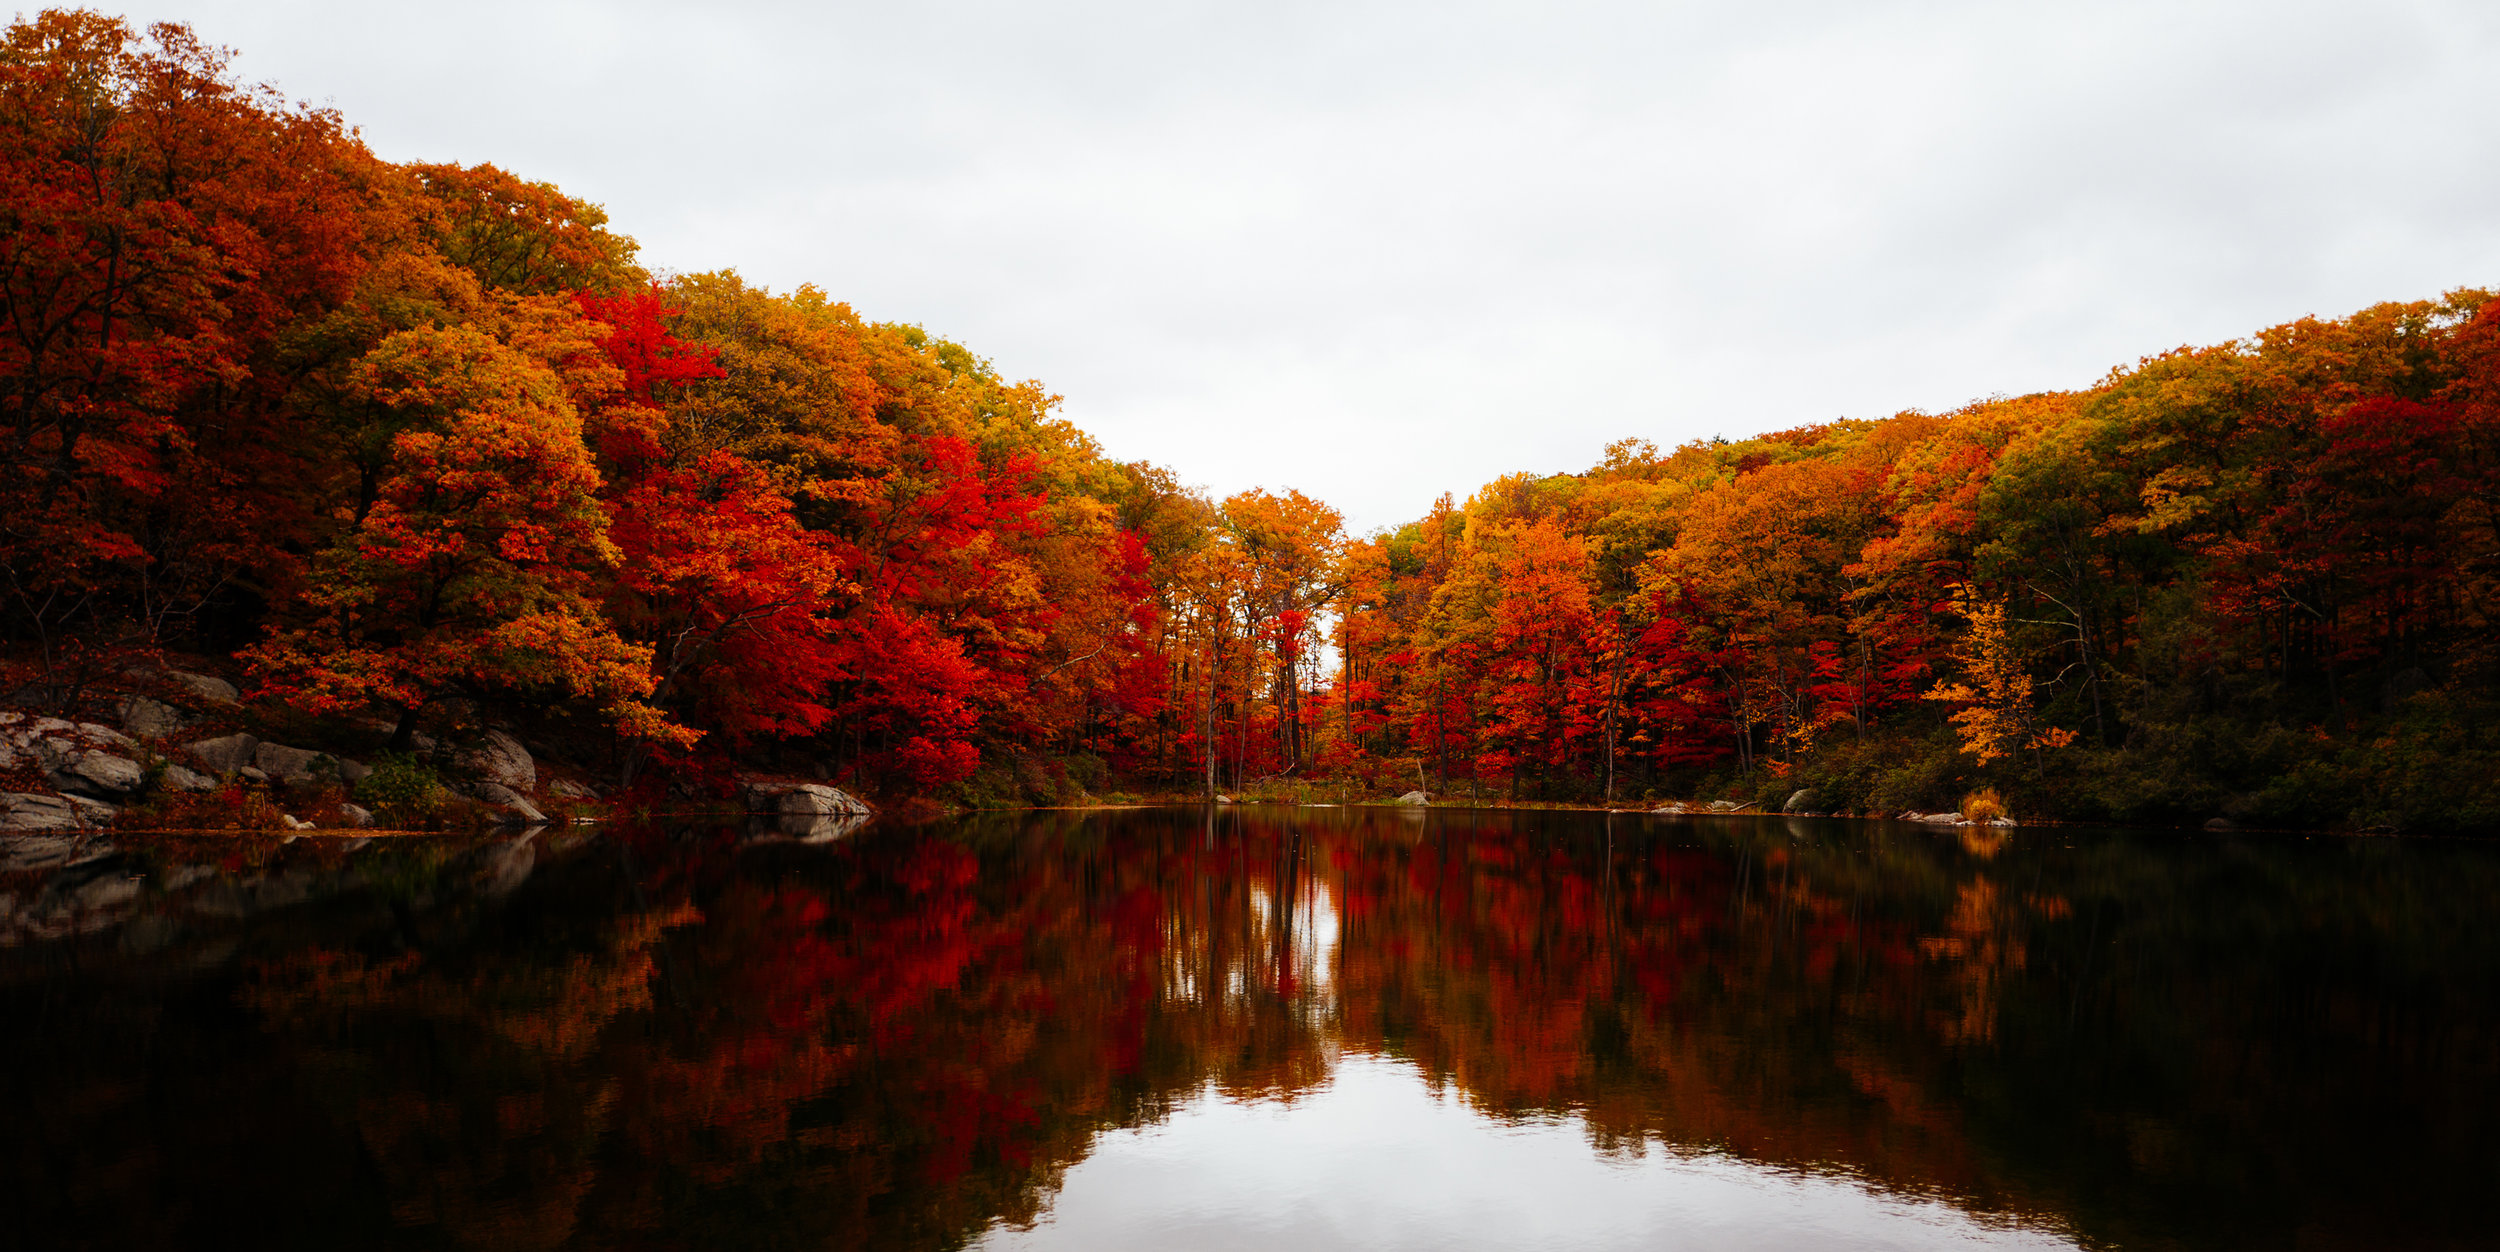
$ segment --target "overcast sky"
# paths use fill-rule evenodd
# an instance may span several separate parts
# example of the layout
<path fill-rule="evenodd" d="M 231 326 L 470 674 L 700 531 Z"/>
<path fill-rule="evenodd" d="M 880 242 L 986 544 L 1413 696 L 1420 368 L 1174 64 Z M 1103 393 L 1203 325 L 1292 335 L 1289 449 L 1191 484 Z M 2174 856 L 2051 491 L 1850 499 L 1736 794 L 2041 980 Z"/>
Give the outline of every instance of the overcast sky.
<path fill-rule="evenodd" d="M 603 204 L 658 270 L 730 268 L 779 290 L 811 281 L 874 319 L 918 323 L 1066 396 L 1065 413 L 1121 458 L 1155 459 L 1216 492 L 1295 486 L 1339 504 L 1357 531 L 1395 523 L 1504 472 L 1581 470 L 1625 435 L 1675 442 L 2083 384 L 2146 353 L 2500 279 L 2500 5 L 2483 0 L 2353 3 L 1886 4 L 1055 3 L 712 4 L 204 1 L 127 9 L 238 49 L 241 75 L 341 109 L 384 157 L 495 163 Z"/>

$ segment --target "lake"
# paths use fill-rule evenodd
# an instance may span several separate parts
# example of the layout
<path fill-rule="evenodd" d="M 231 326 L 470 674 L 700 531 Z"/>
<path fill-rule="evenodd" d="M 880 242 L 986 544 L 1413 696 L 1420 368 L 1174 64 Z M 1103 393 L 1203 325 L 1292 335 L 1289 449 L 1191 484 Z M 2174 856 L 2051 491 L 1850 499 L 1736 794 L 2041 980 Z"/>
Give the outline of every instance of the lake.
<path fill-rule="evenodd" d="M 1971 831 L 1849 820 L 1246 806 L 1014 814 L 804 838 L 773 830 L 677 825 L 554 828 L 524 839 L 129 840 L 85 864 L 0 872 L 0 1089 L 10 1129 L 0 1185 L 23 1247 L 743 1248 L 2488 1248 L 2500 1159 L 2500 847 L 2468 843 L 2047 828 Z"/>

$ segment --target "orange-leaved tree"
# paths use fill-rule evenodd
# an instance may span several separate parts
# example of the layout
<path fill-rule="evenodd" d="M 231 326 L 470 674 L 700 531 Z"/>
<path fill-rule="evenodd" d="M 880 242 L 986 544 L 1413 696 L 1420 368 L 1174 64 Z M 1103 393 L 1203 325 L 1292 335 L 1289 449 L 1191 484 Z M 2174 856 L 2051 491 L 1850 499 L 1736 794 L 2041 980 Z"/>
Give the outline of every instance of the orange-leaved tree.
<path fill-rule="evenodd" d="M 2071 731 L 2040 725 L 2033 701 L 2034 683 L 2024 659 L 2007 627 L 2008 611 L 2004 603 L 1976 598 L 1968 588 L 1960 588 L 1963 599 L 1958 608 L 1969 628 L 1952 653 L 1968 681 L 1939 683 L 1926 694 L 1926 699 L 1965 706 L 1950 715 L 1965 747 L 1983 765 L 2019 750 L 2066 746 L 2075 740 Z"/>
<path fill-rule="evenodd" d="M 404 418 L 378 498 L 361 522 L 320 553 L 311 586 L 249 660 L 266 689 L 311 712 L 383 711 L 396 717 L 392 746 L 406 747 L 420 709 L 444 695 L 515 695 L 589 700 L 629 736 L 687 743 L 692 737 L 649 705 L 651 650 L 620 638 L 596 599 L 598 580 L 618 558 L 598 498 L 600 480 L 561 380 L 551 367 L 475 326 L 404 330 L 385 339 L 357 366 L 355 385 Z"/>

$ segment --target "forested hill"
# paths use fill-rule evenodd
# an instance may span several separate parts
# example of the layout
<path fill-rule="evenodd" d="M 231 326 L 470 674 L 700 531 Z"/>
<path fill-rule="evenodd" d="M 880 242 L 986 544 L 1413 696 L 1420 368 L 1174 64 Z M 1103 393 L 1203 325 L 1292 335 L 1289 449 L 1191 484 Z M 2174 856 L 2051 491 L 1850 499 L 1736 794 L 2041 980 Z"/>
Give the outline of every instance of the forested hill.
<path fill-rule="evenodd" d="M 655 279 L 599 208 L 495 167 L 383 162 L 335 115 L 235 81 L 222 53 L 183 30 L 55 10 L 11 25 L 0 61 L 0 201 L 8 319 L 0 331 L 0 632 L 12 708 L 79 714 L 144 660 L 229 673 L 261 715 L 386 752 L 483 723 L 515 725 L 618 781 L 769 769 L 970 804 L 1219 788 L 1586 801 L 1722 795 L 1833 810 L 1933 809 L 1990 786 L 2026 815 L 2440 830 L 2500 825 L 2500 663 L 2493 646 L 2500 455 L 2500 304 L 2473 290 L 2147 359 L 2091 389 L 1662 450 L 1629 438 L 1585 474 L 1504 478 L 1389 534 L 1348 538 L 1331 508 L 1290 491 L 1209 500 L 1164 468 L 1117 461 L 1054 413 L 1055 397 L 918 328 L 874 322 L 811 287 L 775 294 L 726 271 Z"/>
<path fill-rule="evenodd" d="M 1507 478 L 1348 554 L 1355 697 L 1376 737 L 1532 791 L 1581 788 L 1613 766 L 1618 796 L 1704 771 L 1745 797 L 1777 801 L 1809 787 L 1817 805 L 1888 811 L 1936 805 L 1993 783 L 2023 811 L 2081 818 L 2464 830 L 2500 827 L 2500 723 L 2493 614 L 2500 609 L 2500 304 L 2478 290 L 2435 301 L 2380 305 L 2338 321 L 2300 320 L 2242 341 L 2150 357 L 2088 390 L 1982 402 L 1950 414 L 1849 421 L 1661 452 L 1633 439 L 1583 475 Z"/>

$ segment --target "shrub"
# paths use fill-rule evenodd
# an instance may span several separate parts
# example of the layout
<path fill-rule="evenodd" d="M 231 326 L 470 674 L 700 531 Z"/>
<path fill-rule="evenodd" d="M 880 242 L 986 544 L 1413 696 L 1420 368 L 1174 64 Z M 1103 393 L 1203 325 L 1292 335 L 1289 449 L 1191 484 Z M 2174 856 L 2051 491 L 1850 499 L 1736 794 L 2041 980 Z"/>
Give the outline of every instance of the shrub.
<path fill-rule="evenodd" d="M 425 813 L 441 807 L 451 797 L 439 774 L 411 754 L 387 754 L 375 763 L 370 774 L 355 786 L 355 795 L 360 802 L 376 807 L 411 813 Z"/>
<path fill-rule="evenodd" d="M 1995 788 L 1985 787 L 1967 794 L 1961 802 L 1960 813 L 1965 820 L 1976 822 L 1987 822 L 2007 815 L 2004 802 Z"/>
<path fill-rule="evenodd" d="M 211 792 L 164 792 L 155 797 L 152 802 L 127 817 L 123 824 L 130 829 L 266 831 L 285 829 L 281 808 L 263 788 L 232 780 Z"/>

